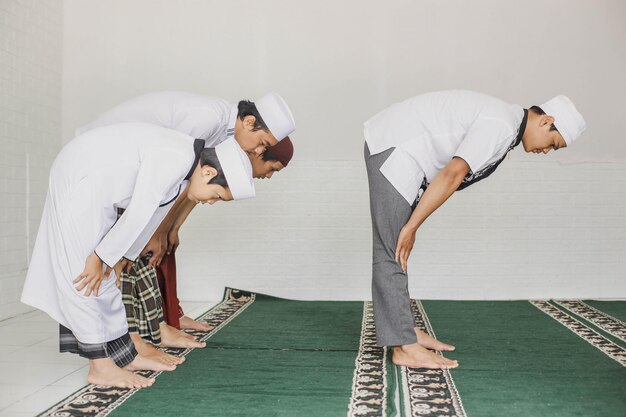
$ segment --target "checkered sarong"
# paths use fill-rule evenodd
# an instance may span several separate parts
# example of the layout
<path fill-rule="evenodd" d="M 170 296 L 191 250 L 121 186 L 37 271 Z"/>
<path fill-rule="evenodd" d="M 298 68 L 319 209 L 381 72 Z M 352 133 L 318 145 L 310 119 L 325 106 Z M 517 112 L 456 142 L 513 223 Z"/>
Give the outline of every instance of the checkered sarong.
<path fill-rule="evenodd" d="M 133 264 L 129 273 L 123 272 L 120 277 L 122 297 L 128 321 L 129 333 L 138 333 L 142 338 L 151 343 L 157 345 L 161 343 L 160 325 L 164 320 L 163 315 L 161 298 L 155 269 L 147 266 L 151 253 L 137 260 L 138 261 Z"/>
<path fill-rule="evenodd" d="M 70 352 L 81 356 L 90 360 L 105 358 L 111 358 L 119 368 L 126 366 L 133 361 L 137 354 L 134 344 L 127 333 L 120 337 L 112 341 L 92 344 L 83 343 L 77 340 L 72 331 L 60 324 L 60 352 Z"/>

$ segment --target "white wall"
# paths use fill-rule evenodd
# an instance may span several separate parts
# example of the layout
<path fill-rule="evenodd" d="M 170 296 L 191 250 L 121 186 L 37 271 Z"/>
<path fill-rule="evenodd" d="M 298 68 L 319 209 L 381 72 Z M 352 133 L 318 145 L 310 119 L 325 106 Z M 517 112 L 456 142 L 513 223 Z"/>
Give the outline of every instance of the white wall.
<path fill-rule="evenodd" d="M 548 162 L 525 162 L 505 161 L 492 177 L 453 196 L 419 231 L 409 267 L 411 294 L 416 297 L 454 299 L 582 298 L 625 298 L 624 282 L 626 243 L 626 164 L 607 164 L 593 163 L 562 165 Z M 371 246 L 369 209 L 364 164 L 359 161 L 301 161 L 273 179 L 257 184 L 258 196 L 255 200 L 197 208 L 183 230 L 178 258 L 180 296 L 185 299 L 201 299 L 206 294 L 219 295 L 226 285 L 282 296 L 309 299 L 362 299 L 370 297 Z"/>
<path fill-rule="evenodd" d="M 450 88 L 476 89 L 529 107 L 562 92 L 572 97 L 590 125 L 585 137 L 571 148 L 548 156 L 525 155 L 518 149 L 493 177 L 457 195 L 422 228 L 411 264 L 413 293 L 425 297 L 449 298 L 598 297 L 626 297 L 624 249 L 626 144 L 623 139 L 626 85 L 622 70 L 626 65 L 626 4 L 620 0 L 498 1 L 336 1 L 296 2 L 284 0 L 263 1 L 123 0 L 106 1 L 65 0 L 63 72 L 63 139 L 70 140 L 73 129 L 127 98 L 154 90 L 179 89 L 221 96 L 231 100 L 254 98 L 272 89 L 283 94 L 291 105 L 297 119 L 296 155 L 290 167 L 270 182 L 258 184 L 258 199 L 198 209 L 186 224 L 180 254 L 180 294 L 187 299 L 219 298 L 223 284 L 301 298 L 361 298 L 369 296 L 369 224 L 365 174 L 362 165 L 362 121 L 394 102 L 427 91 Z"/>
<path fill-rule="evenodd" d="M 20 313 L 28 309 L 19 300 L 29 258 L 34 242 L 46 194 L 49 168 L 61 145 L 61 76 L 62 3 L 54 0 L 32 0 L 28 1 L 0 0 L 0 320 Z"/>

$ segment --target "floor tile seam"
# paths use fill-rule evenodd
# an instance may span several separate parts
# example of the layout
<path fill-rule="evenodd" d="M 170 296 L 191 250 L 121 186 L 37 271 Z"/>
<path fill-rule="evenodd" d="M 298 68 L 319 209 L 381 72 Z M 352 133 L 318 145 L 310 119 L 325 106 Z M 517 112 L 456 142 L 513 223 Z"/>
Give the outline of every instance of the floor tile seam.
<path fill-rule="evenodd" d="M 18 322 L 22 320 L 26 320 L 34 317 L 26 317 L 29 316 L 36 316 L 36 314 L 32 314 L 39 312 L 36 310 L 31 310 L 33 311 L 26 312 L 12 317 L 8 317 L 2 320 L 0 320 L 0 328 L 5 326 L 6 325 L 11 324 L 14 322 Z"/>
<path fill-rule="evenodd" d="M 24 346 L 25 347 L 31 347 L 35 345 L 39 344 L 54 338 L 59 337 L 57 336 L 51 336 L 49 337 L 32 343 Z"/>
<path fill-rule="evenodd" d="M 12 407 L 23 401 L 27 400 L 31 397 L 40 393 L 45 390 L 49 388 L 59 388 L 58 386 L 54 386 L 49 384 L 41 387 L 37 390 L 28 394 L 27 396 L 13 403 L 3 410 L 7 410 Z M 30 410 L 26 411 L 16 411 L 19 412 L 38 413 L 38 411 L 35 411 Z M 1 413 L 2 409 L 0 409 Z"/>
<path fill-rule="evenodd" d="M 87 366 L 89 366 L 89 364 L 85 364 L 81 366 L 80 366 L 69 373 L 58 379 L 54 381 L 47 385 L 51 386 L 55 384 L 56 384 L 62 380 L 79 371 Z"/>
<path fill-rule="evenodd" d="M 0 412 L 4 411 L 22 401 L 35 394 L 36 394 L 51 385 L 45 385 L 41 386 L 37 385 L 35 386 L 39 388 L 34 391 L 29 392 L 29 393 L 4 407 L 0 408 Z M 25 384 L 30 386 L 32 385 L 30 384 Z"/>
<path fill-rule="evenodd" d="M 49 364 L 50 365 L 74 365 L 70 362 L 75 359 L 68 358 L 66 362 L 66 360 L 55 361 L 53 362 L 49 360 L 38 360 L 35 358 L 31 359 L 17 360 L 8 360 L 0 359 L 0 364 L 8 364 L 12 363 L 21 364 L 30 364 L 28 363 L 43 365 Z M 12 352 L 7 355 L 12 355 L 16 352 Z M 78 366 L 84 366 L 85 364 L 82 365 L 76 364 Z"/>

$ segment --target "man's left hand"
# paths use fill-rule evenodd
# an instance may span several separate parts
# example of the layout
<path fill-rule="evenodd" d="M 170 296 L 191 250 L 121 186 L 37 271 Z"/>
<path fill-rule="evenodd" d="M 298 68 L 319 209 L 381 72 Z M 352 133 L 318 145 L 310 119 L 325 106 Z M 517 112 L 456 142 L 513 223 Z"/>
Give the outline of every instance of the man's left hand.
<path fill-rule="evenodd" d="M 150 240 L 140 255 L 142 257 L 149 252 L 152 252 L 152 256 L 148 262 L 148 266 L 153 268 L 159 265 L 164 255 L 167 248 L 167 235 L 164 233 L 155 233 Z"/>

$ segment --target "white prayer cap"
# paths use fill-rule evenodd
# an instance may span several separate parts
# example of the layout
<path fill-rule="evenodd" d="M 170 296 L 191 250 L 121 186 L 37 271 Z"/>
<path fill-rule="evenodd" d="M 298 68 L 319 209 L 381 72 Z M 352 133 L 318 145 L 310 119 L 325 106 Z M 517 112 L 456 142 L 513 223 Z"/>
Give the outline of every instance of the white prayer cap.
<path fill-rule="evenodd" d="M 586 128 L 586 123 L 582 115 L 578 112 L 573 103 L 569 98 L 563 95 L 559 95 L 540 106 L 545 113 L 555 118 L 554 124 L 561 135 L 564 139 L 568 146 L 582 134 Z"/>
<path fill-rule="evenodd" d="M 255 101 L 256 107 L 261 117 L 267 126 L 269 130 L 276 138 L 278 142 L 295 131 L 295 121 L 291 112 L 287 104 L 283 98 L 276 93 L 271 92 L 263 96 Z"/>
<path fill-rule="evenodd" d="M 241 200 L 255 197 L 255 189 L 252 177 L 252 168 L 250 160 L 246 153 L 239 146 L 234 137 L 230 137 L 216 146 L 215 151 L 218 158 L 234 200 Z"/>

